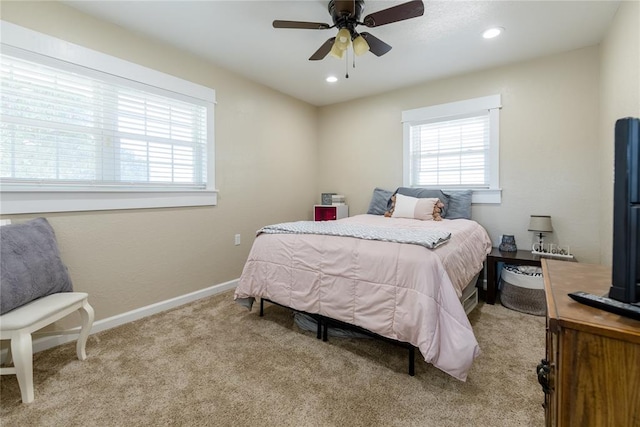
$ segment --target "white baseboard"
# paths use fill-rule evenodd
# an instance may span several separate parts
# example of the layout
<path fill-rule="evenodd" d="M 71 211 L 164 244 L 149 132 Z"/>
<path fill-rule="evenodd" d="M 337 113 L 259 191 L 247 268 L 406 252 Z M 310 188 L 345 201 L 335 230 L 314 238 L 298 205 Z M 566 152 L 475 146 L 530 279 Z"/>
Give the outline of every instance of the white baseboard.
<path fill-rule="evenodd" d="M 94 322 L 91 331 L 91 335 L 100 332 L 171 309 L 175 308 L 194 301 L 221 293 L 236 287 L 239 279 L 234 280 L 216 285 L 187 294 L 139 308 L 131 311 L 107 318 L 99 320 Z M 34 353 L 58 346 L 76 340 L 78 336 L 72 335 L 62 335 L 60 336 L 52 336 L 33 339 L 33 351 Z M 3 349 L 0 355 L 0 360 L 5 360 L 7 349 Z"/>

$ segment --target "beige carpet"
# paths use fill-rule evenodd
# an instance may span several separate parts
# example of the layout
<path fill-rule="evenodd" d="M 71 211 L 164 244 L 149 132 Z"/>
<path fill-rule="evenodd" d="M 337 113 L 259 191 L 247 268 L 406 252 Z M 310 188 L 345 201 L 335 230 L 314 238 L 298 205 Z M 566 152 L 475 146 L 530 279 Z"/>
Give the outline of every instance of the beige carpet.
<path fill-rule="evenodd" d="M 544 354 L 544 318 L 482 303 L 469 315 L 483 354 L 475 361 L 467 382 L 458 381 L 423 361 L 416 351 L 416 377 L 407 376 L 407 350 L 378 340 L 330 338 L 329 342 L 318 341 L 313 332 L 302 331 L 295 326 L 290 310 L 268 304 L 263 318 L 234 303 L 231 292 L 222 294 L 91 336 L 87 345 L 88 360 L 77 361 L 73 342 L 34 355 L 35 402 L 28 405 L 21 404 L 18 385 L 14 376 L 3 376 L 0 385 L 0 425 L 5 426 L 412 426 L 542 426 L 544 422 L 542 403 L 543 394 L 533 371 Z"/>

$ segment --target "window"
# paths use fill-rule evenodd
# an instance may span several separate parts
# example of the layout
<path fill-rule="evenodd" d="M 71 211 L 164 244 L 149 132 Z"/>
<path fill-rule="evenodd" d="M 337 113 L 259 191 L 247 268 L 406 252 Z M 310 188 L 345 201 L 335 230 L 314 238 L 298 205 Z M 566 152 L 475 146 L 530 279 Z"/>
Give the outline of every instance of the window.
<path fill-rule="evenodd" d="M 216 192 L 214 184 L 213 115 L 215 92 L 211 89 L 3 22 L 0 73 L 1 90 L 0 151 L 0 179 L 2 195 L 1 213 L 44 212 L 176 206 L 216 205 Z"/>
<path fill-rule="evenodd" d="M 499 112 L 501 104 L 500 95 L 492 96 L 404 111 L 402 115 L 404 139 L 403 185 L 411 187 L 429 187 L 453 190 L 460 189 L 474 189 L 473 199 L 474 203 L 500 203 L 498 148 Z"/>

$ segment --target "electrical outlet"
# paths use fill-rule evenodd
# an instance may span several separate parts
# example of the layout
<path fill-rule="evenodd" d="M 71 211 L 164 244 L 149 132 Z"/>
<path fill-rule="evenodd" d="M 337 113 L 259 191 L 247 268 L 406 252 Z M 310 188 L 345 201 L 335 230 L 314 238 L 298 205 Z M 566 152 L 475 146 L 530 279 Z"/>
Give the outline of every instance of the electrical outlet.
<path fill-rule="evenodd" d="M 241 235 L 239 234 L 235 234 L 235 244 L 236 246 L 241 244 Z"/>

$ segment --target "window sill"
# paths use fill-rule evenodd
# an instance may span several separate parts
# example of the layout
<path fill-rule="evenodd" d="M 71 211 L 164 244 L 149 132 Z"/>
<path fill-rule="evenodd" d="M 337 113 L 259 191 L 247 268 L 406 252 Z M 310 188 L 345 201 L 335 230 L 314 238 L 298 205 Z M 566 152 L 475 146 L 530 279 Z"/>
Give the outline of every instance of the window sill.
<path fill-rule="evenodd" d="M 501 189 L 487 189 L 479 190 L 475 189 L 477 190 L 473 190 L 472 200 L 472 204 L 501 204 Z"/>
<path fill-rule="evenodd" d="M 203 191 L 149 192 L 140 191 L 132 192 L 87 192 L 81 191 L 39 192 L 35 191 L 21 192 L 1 192 L 0 197 L 0 215 L 14 214 L 87 211 L 156 208 L 207 206 L 216 206 L 218 190 L 205 190 Z"/>

